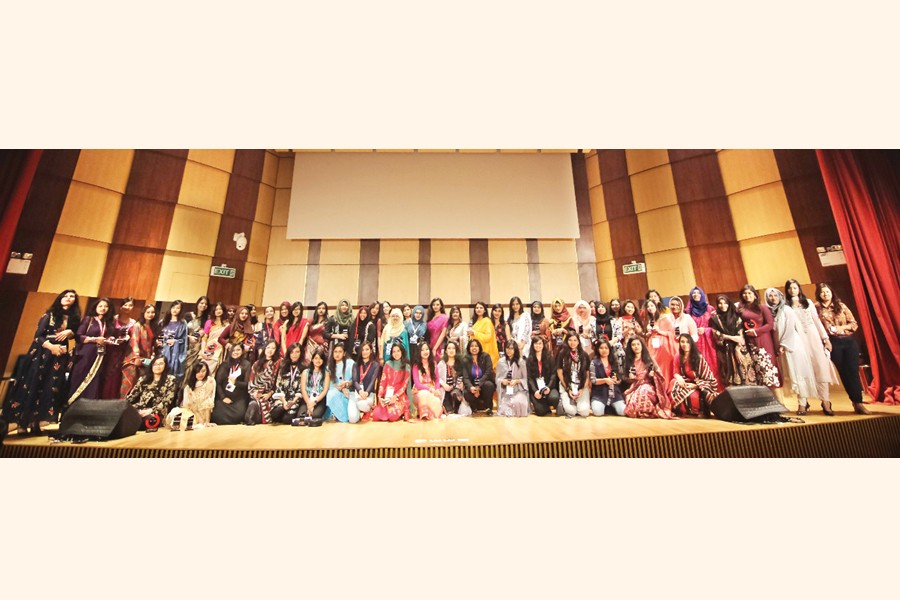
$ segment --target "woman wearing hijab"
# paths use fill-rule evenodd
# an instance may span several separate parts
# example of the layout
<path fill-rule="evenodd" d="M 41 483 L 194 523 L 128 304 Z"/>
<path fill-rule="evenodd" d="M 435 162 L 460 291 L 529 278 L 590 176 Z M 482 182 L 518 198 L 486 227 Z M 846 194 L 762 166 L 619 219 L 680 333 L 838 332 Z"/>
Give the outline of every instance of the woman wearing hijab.
<path fill-rule="evenodd" d="M 773 336 L 774 326 L 774 317 L 765 302 L 761 302 L 756 288 L 747 283 L 742 289 L 741 294 L 742 301 L 738 307 L 738 313 L 742 320 L 744 332 L 744 338 L 750 351 L 759 384 L 767 386 L 774 391 L 783 385 L 782 374 L 776 365 L 776 358 L 775 341 Z"/>
<path fill-rule="evenodd" d="M 353 323 L 352 307 L 348 299 L 342 299 L 334 316 L 329 320 L 324 333 L 324 336 L 329 345 L 331 351 L 335 345 L 340 344 L 348 355 L 352 348 L 350 340 L 350 329 Z M 330 350 L 328 355 L 331 356 Z"/>
<path fill-rule="evenodd" d="M 539 335 L 544 341 L 544 350 L 548 355 L 552 355 L 552 337 L 550 331 L 550 321 L 546 317 L 544 313 L 544 306 L 542 302 L 536 300 L 532 302 L 530 311 L 531 334 L 532 338 Z"/>
<path fill-rule="evenodd" d="M 408 356 L 409 352 L 409 339 L 407 331 L 403 321 L 402 312 L 398 307 L 391 310 L 388 322 L 384 326 L 381 337 L 379 341 L 379 355 L 382 359 L 382 363 L 386 363 L 391 360 L 391 348 L 395 343 L 399 343 L 402 347 L 404 351 L 404 356 Z"/>
<path fill-rule="evenodd" d="M 750 354 L 743 336 L 742 322 L 736 311 L 735 307 L 728 296 L 719 294 L 716 298 L 716 311 L 709 320 L 709 326 L 712 331 L 716 345 L 718 372 L 718 380 L 723 387 L 734 385 L 757 385 L 757 379 L 756 374 Z"/>
<path fill-rule="evenodd" d="M 600 301 L 596 302 L 596 314 L 595 316 L 596 330 L 598 341 L 603 338 L 610 340 L 617 338 L 616 332 L 617 324 L 610 312 L 606 304 Z"/>
<path fill-rule="evenodd" d="M 591 315 L 590 306 L 584 299 L 577 301 L 574 307 L 575 314 L 573 318 L 573 325 L 578 336 L 583 349 L 588 356 L 589 360 L 593 358 L 595 345 L 597 341 L 596 324 L 596 317 Z"/>
<path fill-rule="evenodd" d="M 775 288 L 767 288 L 766 293 L 766 303 L 773 315 L 775 323 L 774 334 L 781 360 L 781 367 L 790 379 L 792 392 L 798 397 L 798 415 L 808 414 L 808 398 L 817 394 L 817 384 L 813 365 L 794 309 L 786 305 L 784 295 Z M 827 397 L 822 400 L 823 411 L 827 414 L 832 409 Z"/>
<path fill-rule="evenodd" d="M 363 305 L 359 308 L 350 334 L 351 356 L 355 361 L 359 360 L 362 345 L 367 341 L 374 347 L 377 341 L 377 323 L 370 316 L 370 306 Z"/>
<path fill-rule="evenodd" d="M 487 305 L 483 302 L 475 302 L 471 327 L 468 331 L 469 340 L 475 339 L 479 341 L 483 352 L 490 357 L 492 365 L 492 369 L 496 369 L 496 365 L 499 360 L 499 353 L 497 345 L 496 332 L 495 326 L 488 313 Z"/>
<path fill-rule="evenodd" d="M 696 286 L 689 292 L 688 313 L 696 324 L 698 337 L 696 344 L 699 351 L 714 374 L 718 372 L 718 364 L 714 332 L 709 326 L 709 321 L 715 313 L 715 308 L 708 304 L 707 296 L 701 288 Z M 720 385 L 719 391 L 724 390 L 724 385 Z"/>
<path fill-rule="evenodd" d="M 219 338 L 219 342 L 225 349 L 226 356 L 229 353 L 231 348 L 236 345 L 241 345 L 244 349 L 244 359 L 252 363 L 255 359 L 255 339 L 251 317 L 251 308 L 248 306 L 243 306 L 237 311 L 235 320 L 225 328 Z"/>
<path fill-rule="evenodd" d="M 550 349 L 555 359 L 561 351 L 564 351 L 565 340 L 569 332 L 574 332 L 575 330 L 572 320 L 565 303 L 561 297 L 555 297 L 552 302 L 552 313 L 549 324 L 549 328 L 551 336 Z"/>
<path fill-rule="evenodd" d="M 428 330 L 425 318 L 425 311 L 424 307 L 420 305 L 416 305 L 412 310 L 410 319 L 404 323 L 406 329 L 410 350 L 410 361 L 412 365 L 418 362 L 418 349 L 419 345 L 425 338 Z"/>
<path fill-rule="evenodd" d="M 448 337 L 448 316 L 446 315 L 443 301 L 439 296 L 432 299 L 426 315 L 427 325 L 427 340 L 431 347 L 436 358 L 442 356 L 445 343 Z"/>

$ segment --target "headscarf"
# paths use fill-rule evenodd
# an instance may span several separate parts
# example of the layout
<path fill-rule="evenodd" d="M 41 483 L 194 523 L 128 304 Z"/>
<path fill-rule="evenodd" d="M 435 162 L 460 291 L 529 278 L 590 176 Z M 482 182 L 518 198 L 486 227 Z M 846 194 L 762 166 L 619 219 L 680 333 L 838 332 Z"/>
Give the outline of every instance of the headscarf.
<path fill-rule="evenodd" d="M 724 294 L 721 294 L 716 297 L 716 314 L 722 326 L 728 331 L 734 331 L 739 329 L 738 327 L 739 317 L 733 303 L 728 296 Z M 719 299 L 725 299 L 727 303 L 727 309 L 723 312 L 718 307 Z"/>
<path fill-rule="evenodd" d="M 341 326 L 349 327 L 353 321 L 352 310 L 352 306 L 348 299 L 342 299 L 334 316 L 336 323 Z M 346 303 L 347 307 L 346 313 L 343 311 L 343 307 Z"/>
<path fill-rule="evenodd" d="M 690 314 L 695 317 L 700 317 L 707 313 L 708 305 L 707 296 L 703 290 L 697 286 L 694 286 L 688 295 L 689 301 L 688 305 Z M 693 293 L 695 290 L 699 291 L 702 299 L 698 302 L 693 301 Z"/>
<path fill-rule="evenodd" d="M 390 317 L 387 323 L 383 327 L 381 341 L 385 342 L 390 339 L 400 336 L 405 329 L 405 325 L 403 321 L 402 311 L 398 308 L 393 308 L 390 313 Z"/>
<path fill-rule="evenodd" d="M 783 309 L 785 305 L 785 297 L 783 293 L 776 288 L 770 288 L 765 291 L 766 302 L 777 322 L 784 319 Z M 768 298 L 770 292 L 775 292 L 778 299 L 778 302 L 774 305 L 770 304 Z"/>
<path fill-rule="evenodd" d="M 561 297 L 557 297 L 553 299 L 552 307 L 552 319 L 551 319 L 556 326 L 555 328 L 565 327 L 571 319 L 571 317 L 566 307 L 565 303 Z M 554 305 L 558 303 L 563 307 L 558 313 Z"/>
<path fill-rule="evenodd" d="M 573 308 L 574 312 L 574 316 L 573 318 L 576 324 L 582 327 L 588 327 L 590 323 L 591 311 L 590 306 L 584 299 L 577 301 Z M 578 313 L 579 307 L 584 307 L 587 311 L 587 318 L 583 320 Z"/>
<path fill-rule="evenodd" d="M 427 323 L 425 320 L 425 308 L 421 305 L 416 305 L 412 310 L 411 318 L 406 324 L 407 331 L 410 336 L 416 335 L 420 339 L 424 336 L 427 330 Z M 418 310 L 422 315 L 420 319 L 416 319 L 415 316 Z"/>
<path fill-rule="evenodd" d="M 536 300 L 531 303 L 529 307 L 529 315 L 531 320 L 532 326 L 532 334 L 536 333 L 540 331 L 541 322 L 545 319 L 544 308 L 542 302 Z M 539 316 L 534 315 L 533 308 L 536 303 L 540 307 L 540 311 Z"/>
<path fill-rule="evenodd" d="M 597 324 L 602 327 L 609 323 L 612 317 L 611 313 L 607 305 L 600 301 L 597 301 L 596 305 L 598 309 L 595 316 Z M 605 312 L 601 315 L 599 309 L 600 305 L 605 308 Z"/>
<path fill-rule="evenodd" d="M 252 311 L 249 305 L 236 308 L 232 332 L 233 331 L 241 331 L 247 335 L 251 335 L 254 333 L 253 329 L 252 318 L 250 314 Z M 246 309 L 248 313 L 247 321 L 240 321 L 240 312 Z"/>

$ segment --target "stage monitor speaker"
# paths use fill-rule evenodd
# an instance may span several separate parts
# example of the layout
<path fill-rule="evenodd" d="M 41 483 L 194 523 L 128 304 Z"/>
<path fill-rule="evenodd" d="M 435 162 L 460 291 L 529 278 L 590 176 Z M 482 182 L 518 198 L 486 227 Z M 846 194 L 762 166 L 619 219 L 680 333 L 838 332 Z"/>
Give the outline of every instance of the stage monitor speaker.
<path fill-rule="evenodd" d="M 717 419 L 733 422 L 763 422 L 789 410 L 779 402 L 770 389 L 764 386 L 730 386 L 712 401 L 711 409 Z"/>
<path fill-rule="evenodd" d="M 141 418 L 137 410 L 125 400 L 95 400 L 82 398 L 75 401 L 64 414 L 56 437 L 63 439 L 68 438 L 94 439 L 105 440 L 124 438 L 135 434 L 139 429 L 141 422 Z"/>

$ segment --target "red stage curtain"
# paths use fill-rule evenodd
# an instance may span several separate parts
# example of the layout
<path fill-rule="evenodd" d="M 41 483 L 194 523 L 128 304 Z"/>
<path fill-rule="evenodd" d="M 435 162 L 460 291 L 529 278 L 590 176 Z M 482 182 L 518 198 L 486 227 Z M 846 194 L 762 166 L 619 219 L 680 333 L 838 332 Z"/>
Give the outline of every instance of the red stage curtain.
<path fill-rule="evenodd" d="M 0 215 L 0 280 L 4 276 L 8 262 L 14 235 L 20 217 L 43 150 L 29 150 L 22 163 L 15 165 L 18 171 L 15 183 L 11 188 L 8 199 L 2 207 L 2 215 Z M 12 176 L 12 172 L 7 174 Z"/>
<path fill-rule="evenodd" d="M 900 183 L 896 170 L 898 163 L 895 153 L 886 151 L 842 150 L 817 150 L 818 159 L 846 258 L 854 296 L 860 313 L 857 317 L 868 347 L 872 372 L 872 383 L 868 391 L 875 400 L 895 404 L 900 403 Z"/>

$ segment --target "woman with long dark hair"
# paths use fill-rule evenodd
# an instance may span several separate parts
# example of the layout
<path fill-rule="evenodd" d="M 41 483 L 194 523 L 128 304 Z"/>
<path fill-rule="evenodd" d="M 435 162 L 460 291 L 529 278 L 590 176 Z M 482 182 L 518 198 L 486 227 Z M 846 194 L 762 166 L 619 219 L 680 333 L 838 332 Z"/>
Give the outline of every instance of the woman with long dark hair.
<path fill-rule="evenodd" d="M 220 336 L 218 341 L 224 347 L 226 355 L 234 345 L 242 345 L 244 352 L 244 359 L 251 363 L 255 361 L 255 339 L 251 317 L 251 306 L 242 306 L 236 312 L 236 316 L 233 322 L 227 326 Z"/>
<path fill-rule="evenodd" d="M 379 386 L 377 404 L 372 411 L 372 420 L 394 422 L 401 419 L 411 420 L 408 391 L 410 384 L 410 368 L 404 347 L 399 341 L 395 341 L 389 348 L 389 359 L 385 362 Z M 391 314 L 392 320 L 395 314 L 400 316 L 402 326 L 402 314 L 399 309 L 392 309 Z"/>
<path fill-rule="evenodd" d="M 612 298 L 608 304 L 609 311 L 613 319 L 618 319 L 621 315 L 621 303 L 619 298 Z"/>
<path fill-rule="evenodd" d="M 718 393 L 718 382 L 712 370 L 700 352 L 691 335 L 683 333 L 678 336 L 679 351 L 676 361 L 672 394 L 675 412 L 681 415 L 710 417 L 710 405 Z"/>
<path fill-rule="evenodd" d="M 443 301 L 440 297 L 436 297 L 431 300 L 426 316 L 427 326 L 427 340 L 436 357 L 442 356 L 448 332 L 447 327 L 448 321 L 448 317 L 445 313 L 445 309 Z"/>
<path fill-rule="evenodd" d="M 422 420 L 430 420 L 439 419 L 443 413 L 444 390 L 442 386 L 445 377 L 435 362 L 433 353 L 427 341 L 423 340 L 419 343 L 417 355 L 418 359 L 411 369 L 412 373 L 412 392 L 418 418 Z"/>
<path fill-rule="evenodd" d="M 716 311 L 709 321 L 709 326 L 713 333 L 716 344 L 718 371 L 718 380 L 722 386 L 726 387 L 734 385 L 757 385 L 758 380 L 749 349 L 746 345 L 743 334 L 743 325 L 733 303 L 727 295 L 720 294 L 716 298 Z"/>
<path fill-rule="evenodd" d="M 509 315 L 507 319 L 510 338 L 515 341 L 519 347 L 521 358 L 527 358 L 530 348 L 532 332 L 532 323 L 529 308 L 524 307 L 521 298 L 517 296 L 513 296 L 510 300 L 509 305 Z"/>
<path fill-rule="evenodd" d="M 783 385 L 782 375 L 775 363 L 777 356 L 775 348 L 774 329 L 774 318 L 770 309 L 760 299 L 756 288 L 747 283 L 741 290 L 741 303 L 737 306 L 737 311 L 742 321 L 744 338 L 753 360 L 755 372 L 761 385 L 765 385 L 774 391 Z"/>
<path fill-rule="evenodd" d="M 280 344 L 282 353 L 286 353 L 288 348 L 294 344 L 298 344 L 303 347 L 309 333 L 310 321 L 303 316 L 304 310 L 304 305 L 298 301 L 289 306 L 289 313 L 287 319 L 283 325 L 281 330 L 282 332 Z"/>
<path fill-rule="evenodd" d="M 816 287 L 816 306 L 819 317 L 827 333 L 832 347 L 831 360 L 837 369 L 842 384 L 848 394 L 856 414 L 870 414 L 869 410 L 863 405 L 862 387 L 859 375 L 860 353 L 854 334 L 858 328 L 858 323 L 849 309 L 834 292 L 833 288 L 828 283 L 819 283 Z"/>
<path fill-rule="evenodd" d="M 675 418 L 671 412 L 672 402 L 668 392 L 664 387 L 663 378 L 658 366 L 654 363 L 643 341 L 640 337 L 635 336 L 626 341 L 626 357 L 623 369 L 623 386 L 627 386 L 624 394 L 626 403 L 624 416 L 632 418 L 654 418 L 671 419 Z"/>
<path fill-rule="evenodd" d="M 320 350 L 327 357 L 327 345 L 325 337 L 325 332 L 329 319 L 327 303 L 320 301 L 316 306 L 314 315 L 308 330 L 308 335 L 305 348 L 304 359 L 304 364 L 309 365 L 315 353 Z M 327 363 L 326 357 L 325 363 Z"/>
<path fill-rule="evenodd" d="M 248 425 L 267 424 L 272 422 L 271 413 L 274 405 L 273 398 L 275 393 L 279 370 L 281 363 L 279 356 L 279 343 L 272 337 L 265 344 L 258 360 L 252 365 L 248 383 L 249 401 L 244 423 Z"/>
<path fill-rule="evenodd" d="M 477 301 L 474 306 L 471 324 L 467 332 L 469 340 L 475 339 L 479 341 L 483 352 L 490 357 L 493 371 L 499 359 L 499 353 L 497 345 L 497 331 L 488 310 L 487 304 L 481 301 Z"/>
<path fill-rule="evenodd" d="M 634 301 L 627 299 L 621 304 L 620 315 L 616 320 L 618 325 L 619 335 L 618 343 L 615 348 L 622 353 L 617 356 L 620 364 L 624 364 L 627 351 L 627 341 L 633 337 L 639 337 L 643 339 L 643 328 L 637 311 L 637 307 Z"/>
<path fill-rule="evenodd" d="M 560 416 L 562 412 L 559 406 L 559 382 L 557 372 L 552 354 L 549 349 L 547 340 L 542 335 L 533 335 L 531 342 L 531 351 L 525 365 L 528 372 L 528 383 L 529 397 L 534 409 L 534 414 L 538 416 L 546 416 L 551 414 L 551 406 Z"/>
<path fill-rule="evenodd" d="M 464 416 L 471 416 L 471 410 L 464 397 L 463 362 L 458 343 L 451 339 L 446 343 L 443 358 L 439 366 L 444 375 L 441 385 L 444 391 L 443 410 L 444 414 Z"/>
<path fill-rule="evenodd" d="M 106 344 L 105 355 L 100 376 L 101 383 L 100 398 L 105 399 L 120 399 L 125 397 L 121 395 L 122 379 L 122 369 L 124 361 L 129 354 L 131 349 L 129 343 L 131 330 L 136 321 L 132 318 L 131 314 L 134 308 L 134 299 L 130 297 L 124 299 L 117 313 L 113 318 L 113 332 L 111 336 L 115 343 Z"/>
<path fill-rule="evenodd" d="M 6 420 L 17 423 L 19 434 L 24 435 L 30 426 L 33 433 L 39 433 L 41 421 L 54 422 L 65 407 L 68 394 L 67 376 L 72 368 L 72 356 L 73 340 L 81 319 L 78 296 L 76 290 L 68 289 L 60 293 L 39 320 L 32 342 L 27 353 L 27 367 L 24 375 L 17 379 L 4 407 L 3 413 Z"/>
<path fill-rule="evenodd" d="M 250 363 L 244 356 L 244 346 L 241 342 L 232 345 L 229 354 L 229 359 L 222 363 L 216 373 L 216 399 L 211 418 L 211 422 L 221 425 L 237 425 L 242 423 L 246 415 L 249 402 L 248 385 L 248 380 L 251 367 Z"/>
<path fill-rule="evenodd" d="M 590 359 L 583 349 L 578 334 L 570 331 L 565 337 L 565 349 L 559 352 L 557 356 L 557 374 L 559 381 L 560 406 L 567 417 L 581 416 L 586 417 L 590 415 L 591 409 L 589 392 L 590 382 Z"/>
<path fill-rule="evenodd" d="M 120 391 L 118 397 L 125 398 L 137 382 L 138 378 L 145 367 L 149 366 L 150 360 L 153 356 L 156 348 L 155 340 L 157 335 L 156 310 L 154 305 L 150 304 L 144 307 L 140 318 L 132 327 L 129 333 L 128 353 L 123 361 Z"/>
<path fill-rule="evenodd" d="M 222 302 L 216 302 L 211 312 L 209 319 L 204 326 L 204 333 L 201 342 L 202 347 L 200 357 L 208 366 L 213 377 L 224 356 L 224 349 L 218 340 L 229 324 L 227 316 L 227 306 Z"/>
<path fill-rule="evenodd" d="M 326 419 L 332 416 L 338 421 L 346 423 L 350 421 L 350 412 L 349 405 L 356 400 L 351 398 L 353 383 L 352 376 L 356 361 L 349 357 L 342 344 L 337 341 L 333 345 L 331 357 L 328 365 L 330 378 L 330 384 L 326 396 L 326 405 L 327 409 L 325 415 Z"/>
<path fill-rule="evenodd" d="M 480 341 L 476 338 L 469 339 L 468 355 L 464 361 L 463 366 L 464 398 L 473 412 L 484 412 L 489 416 L 493 414 L 493 398 L 496 388 L 492 358 L 484 350 Z M 483 317 L 480 321 L 486 321 L 487 317 Z"/>
<path fill-rule="evenodd" d="M 351 401 L 348 406 L 349 418 L 349 423 L 356 423 L 362 420 L 369 420 L 377 398 L 377 385 L 380 373 L 380 367 L 376 357 L 375 344 L 370 341 L 363 341 L 359 350 L 359 357 L 354 366 L 352 376 Z"/>
<path fill-rule="evenodd" d="M 177 384 L 176 377 L 171 373 L 167 360 L 162 356 L 157 356 L 152 360 L 145 374 L 138 382 L 125 399 L 137 410 L 142 419 L 142 429 L 150 422 L 154 421 L 159 425 L 163 424 L 168 413 L 172 408 L 175 401 Z"/>
<path fill-rule="evenodd" d="M 327 411 L 327 407 L 325 399 L 330 386 L 330 373 L 327 367 L 327 358 L 324 345 L 315 351 L 308 367 L 302 373 L 300 391 L 302 399 L 295 417 L 290 423 L 294 426 L 303 426 L 320 424 Z"/>
<path fill-rule="evenodd" d="M 832 369 L 829 359 L 829 353 L 834 349 L 825 329 L 820 320 L 815 305 L 805 296 L 798 281 L 794 279 L 788 279 L 785 284 L 785 291 L 786 303 L 793 311 L 796 318 L 799 340 L 805 347 L 811 362 L 816 389 L 816 396 L 831 409 L 829 386 L 832 382 Z"/>
<path fill-rule="evenodd" d="M 610 412 L 624 417 L 625 405 L 625 400 L 621 385 L 622 379 L 619 366 L 610 341 L 607 337 L 601 337 L 597 344 L 595 356 L 591 363 L 591 370 L 590 374 L 591 382 L 590 403 L 592 415 L 600 417 Z"/>
<path fill-rule="evenodd" d="M 455 305 L 450 308 L 447 327 L 449 341 L 453 341 L 457 346 L 458 350 L 468 348 L 468 324 L 462 318 L 461 309 Z"/>
<path fill-rule="evenodd" d="M 165 358 L 171 372 L 179 381 L 184 375 L 184 367 L 187 349 L 187 326 L 182 315 L 183 305 L 182 300 L 174 300 L 170 306 L 168 311 L 160 321 L 160 332 L 158 338 L 161 342 L 160 354 Z"/>
<path fill-rule="evenodd" d="M 278 373 L 270 411 L 270 422 L 274 423 L 291 424 L 305 404 L 302 392 L 304 371 L 303 360 L 303 352 L 299 343 L 294 343 L 288 348 Z M 321 373 L 322 362 L 320 362 L 320 378 L 324 383 L 324 377 Z M 308 414 L 304 408 L 304 417 Z"/>
<path fill-rule="evenodd" d="M 215 394 L 216 384 L 214 379 L 209 373 L 208 365 L 201 361 L 197 361 L 192 367 L 185 379 L 185 383 L 183 388 L 181 405 L 173 408 L 166 417 L 166 426 L 174 430 L 186 430 L 211 426 L 210 418 L 215 402 Z"/>
<path fill-rule="evenodd" d="M 352 350 L 351 355 L 355 361 L 359 361 L 362 345 L 368 341 L 373 347 L 377 340 L 377 333 L 378 327 L 376 322 L 372 319 L 369 306 L 363 305 L 358 310 L 354 324 L 351 330 L 350 341 Z"/>
<path fill-rule="evenodd" d="M 89 308 L 77 331 L 77 340 L 76 357 L 69 381 L 70 387 L 69 405 L 79 398 L 99 399 L 102 387 L 103 362 L 106 355 L 106 345 L 123 341 L 121 335 L 115 328 L 113 316 L 113 306 L 108 298 L 99 298 Z"/>
<path fill-rule="evenodd" d="M 199 297 L 196 303 L 196 308 L 193 312 L 185 314 L 185 320 L 187 328 L 187 346 L 185 358 L 185 373 L 191 373 L 194 364 L 200 357 L 201 347 L 204 326 L 209 317 L 212 306 L 208 296 L 204 295 Z"/>
<path fill-rule="evenodd" d="M 288 301 L 283 301 L 278 308 L 277 318 L 275 322 L 275 338 L 278 342 L 281 355 L 285 355 L 287 348 L 283 341 L 285 337 L 286 331 L 291 322 L 292 303 Z M 302 317 L 302 309 L 301 314 Z"/>
<path fill-rule="evenodd" d="M 505 417 L 528 417 L 530 410 L 530 404 L 528 398 L 528 378 L 525 360 L 521 357 L 518 344 L 514 339 L 509 339 L 506 344 L 503 355 L 498 363 L 496 375 L 496 384 L 498 392 L 498 415 Z"/>
<path fill-rule="evenodd" d="M 780 360 L 779 369 L 785 373 L 791 382 L 791 389 L 798 398 L 798 415 L 807 414 L 809 398 L 817 394 L 816 379 L 811 357 L 804 341 L 795 310 L 786 304 L 784 295 L 776 288 L 767 288 L 766 293 L 766 303 L 773 314 L 775 322 L 774 337 L 779 349 Z M 827 394 L 823 400 L 823 411 L 827 412 L 831 408 Z"/>
<path fill-rule="evenodd" d="M 503 306 L 499 303 L 494 303 L 491 308 L 491 321 L 494 327 L 498 357 L 498 361 L 504 350 L 506 343 L 510 336 L 509 326 L 505 316 Z"/>

